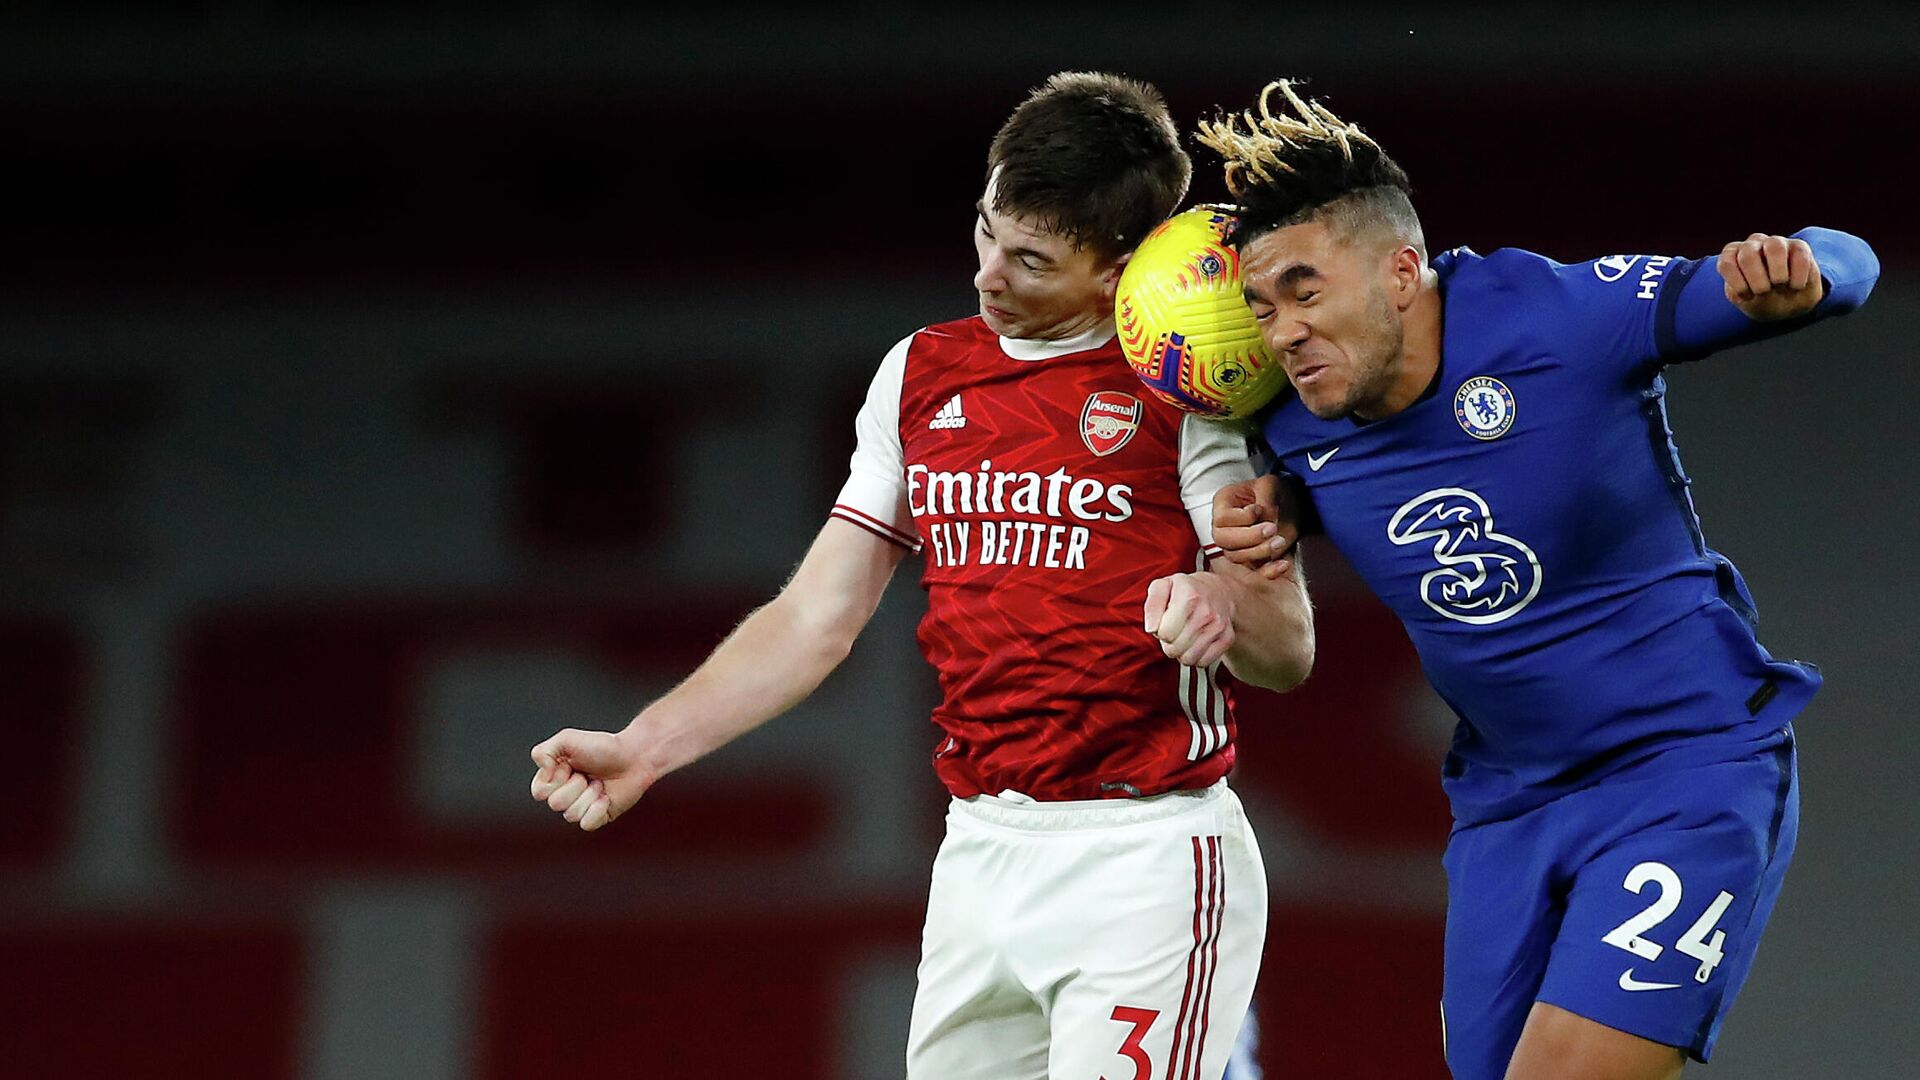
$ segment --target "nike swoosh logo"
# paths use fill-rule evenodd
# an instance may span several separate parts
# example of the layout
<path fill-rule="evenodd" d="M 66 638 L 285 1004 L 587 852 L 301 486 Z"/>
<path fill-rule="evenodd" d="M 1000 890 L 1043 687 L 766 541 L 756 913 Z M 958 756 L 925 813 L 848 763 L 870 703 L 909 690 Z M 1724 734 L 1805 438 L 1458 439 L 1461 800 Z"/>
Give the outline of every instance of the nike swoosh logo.
<path fill-rule="evenodd" d="M 1307 456 L 1307 462 L 1311 470 L 1316 472 L 1320 470 L 1333 455 L 1341 448 L 1337 446 L 1316 457 L 1310 452 Z"/>
<path fill-rule="evenodd" d="M 1644 982 L 1634 979 L 1631 968 L 1621 974 L 1618 984 L 1622 990 L 1631 991 L 1639 991 L 1660 990 L 1678 988 L 1679 984 Z"/>

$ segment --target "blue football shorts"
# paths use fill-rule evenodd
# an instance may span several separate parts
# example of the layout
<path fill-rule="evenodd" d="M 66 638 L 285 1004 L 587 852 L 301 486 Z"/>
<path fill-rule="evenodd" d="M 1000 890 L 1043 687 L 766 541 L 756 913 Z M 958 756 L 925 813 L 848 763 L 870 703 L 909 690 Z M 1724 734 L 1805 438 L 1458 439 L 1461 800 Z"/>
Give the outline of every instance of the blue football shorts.
<path fill-rule="evenodd" d="M 1449 884 L 1442 1008 L 1447 1062 L 1456 1080 L 1502 1080 L 1533 1002 L 1546 1002 L 1602 1024 L 1680 1049 L 1704 1063 L 1750 967 L 1795 847 L 1800 804 L 1792 732 L 1786 728 L 1765 749 L 1745 758 L 1638 778 L 1609 779 L 1511 819 L 1461 827 L 1451 836 L 1444 858 Z"/>

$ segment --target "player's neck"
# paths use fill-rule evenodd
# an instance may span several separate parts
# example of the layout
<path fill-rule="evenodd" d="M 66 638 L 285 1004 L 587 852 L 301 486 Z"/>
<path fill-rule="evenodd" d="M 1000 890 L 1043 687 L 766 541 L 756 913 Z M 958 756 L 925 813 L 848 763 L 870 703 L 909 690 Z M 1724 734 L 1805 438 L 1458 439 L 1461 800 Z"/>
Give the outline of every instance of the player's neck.
<path fill-rule="evenodd" d="M 1113 321 L 1112 308 L 1101 310 L 1089 310 L 1052 326 L 1038 331 L 1029 340 L 1055 342 L 1084 338 L 1098 328 L 1111 329 Z"/>
<path fill-rule="evenodd" d="M 1387 392 L 1381 398 L 1377 409 L 1356 410 L 1354 414 L 1366 420 L 1378 420 L 1399 413 L 1424 397 L 1436 378 L 1440 368 L 1443 333 L 1442 315 L 1443 306 L 1437 289 L 1423 288 L 1417 296 L 1407 314 L 1401 354 L 1392 374 Z"/>

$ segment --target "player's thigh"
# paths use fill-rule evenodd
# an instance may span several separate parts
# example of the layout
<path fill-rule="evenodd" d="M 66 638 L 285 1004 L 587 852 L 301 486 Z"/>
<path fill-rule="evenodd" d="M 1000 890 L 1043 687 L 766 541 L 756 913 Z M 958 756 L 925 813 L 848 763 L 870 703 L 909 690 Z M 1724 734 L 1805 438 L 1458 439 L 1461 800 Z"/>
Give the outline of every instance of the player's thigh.
<path fill-rule="evenodd" d="M 1044 1080 L 1047 1074 L 1049 1027 L 1045 1014 L 1027 991 L 1006 977 L 1002 966 L 983 949 L 972 949 L 951 941 L 925 946 L 910 1020 L 906 1056 L 909 1080 Z"/>
<path fill-rule="evenodd" d="M 1596 821 L 1625 821 L 1629 826 L 1579 869 L 1538 998 L 1609 1028 L 1680 1049 L 1703 1061 L 1709 1056 L 1721 1022 L 1742 985 L 1781 886 L 1797 838 L 1798 798 L 1790 746 L 1755 759 L 1706 767 L 1628 786 L 1614 808 L 1601 807 Z"/>
<path fill-rule="evenodd" d="M 1262 958 L 1268 912 L 1264 869 L 1250 831 L 1241 822 L 1216 832 L 1181 838 L 1149 873 L 1126 876 L 1129 891 L 1151 890 L 1160 894 L 1160 902 L 1145 906 L 1130 904 L 1124 917 L 1106 922 L 1095 904 L 1085 907 L 1071 974 L 1060 980 L 1051 1002 L 1050 1076 L 1142 1080 L 1172 1075 L 1217 1080 L 1223 1075 L 1249 1007 Z"/>
<path fill-rule="evenodd" d="M 1684 1051 L 1608 1027 L 1541 1001 L 1533 1006 L 1504 1080 L 1674 1080 L 1680 1076 L 1686 1059 Z"/>
<path fill-rule="evenodd" d="M 906 1076 L 911 1080 L 1048 1080 L 1049 1032 L 1047 1019 L 1028 997 L 997 993 L 958 999 L 925 1001 L 929 986 L 923 982 L 915 1003 L 914 1018 L 908 1044 Z"/>
<path fill-rule="evenodd" d="M 1463 828 L 1450 838 L 1443 862 L 1448 876 L 1448 903 L 1443 956 L 1442 1046 L 1454 1080 L 1501 1080 L 1542 981 L 1564 911 L 1556 889 L 1551 822 L 1543 810 L 1516 819 Z"/>
<path fill-rule="evenodd" d="M 1102 978 L 1079 978 L 1061 992 L 1053 1008 L 1049 1076 L 1103 1078 L 1110 1080 L 1147 1080 L 1171 1075 L 1220 1080 L 1232 1058 L 1247 1015 L 1259 967 L 1259 937 L 1249 929 L 1223 931 L 1217 957 L 1210 948 L 1196 964 L 1190 980 L 1141 983 Z"/>
<path fill-rule="evenodd" d="M 1003 939 L 997 924 L 1005 917 L 999 904 L 1005 888 L 996 873 L 1005 853 L 991 836 L 977 829 L 955 828 L 950 819 L 949 830 L 935 859 L 907 1046 L 907 1076 L 913 1080 L 1043 1080 L 1047 1074 L 1048 1024 L 1038 1004 L 1010 973 L 1001 947 Z"/>

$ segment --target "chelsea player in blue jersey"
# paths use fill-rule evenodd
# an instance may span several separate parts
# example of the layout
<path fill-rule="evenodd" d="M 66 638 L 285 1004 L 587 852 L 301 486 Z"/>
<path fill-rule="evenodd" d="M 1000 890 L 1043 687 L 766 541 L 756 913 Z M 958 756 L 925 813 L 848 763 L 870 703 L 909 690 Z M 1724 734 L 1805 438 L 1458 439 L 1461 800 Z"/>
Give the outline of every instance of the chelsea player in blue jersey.
<path fill-rule="evenodd" d="M 1860 239 L 1826 229 L 1746 237 L 1711 259 L 1621 255 L 1565 265 L 1526 251 L 1453 249 L 1430 261 L 1404 173 L 1369 136 L 1283 82 L 1268 85 L 1255 110 L 1202 123 L 1199 140 L 1225 158 L 1246 298 L 1295 389 L 1258 418 L 1287 485 L 1270 476 L 1224 490 L 1216 500 L 1215 537 L 1236 561 L 1279 567 L 1297 527 L 1320 528 L 1407 628 L 1429 679 L 1460 721 L 1442 773 L 1456 822 L 1444 858 L 1449 884 L 1443 1003 L 1446 1060 L 1458 1080 L 1661 1080 L 1710 1055 L 1721 1021 L 1745 978 L 1794 849 L 1799 811 L 1791 720 L 1821 683 L 1812 666 L 1775 658 L 1755 640 L 1753 601 L 1733 565 L 1706 546 L 1667 421 L 1662 368 L 1857 308 L 1878 278 L 1877 259 Z"/>

